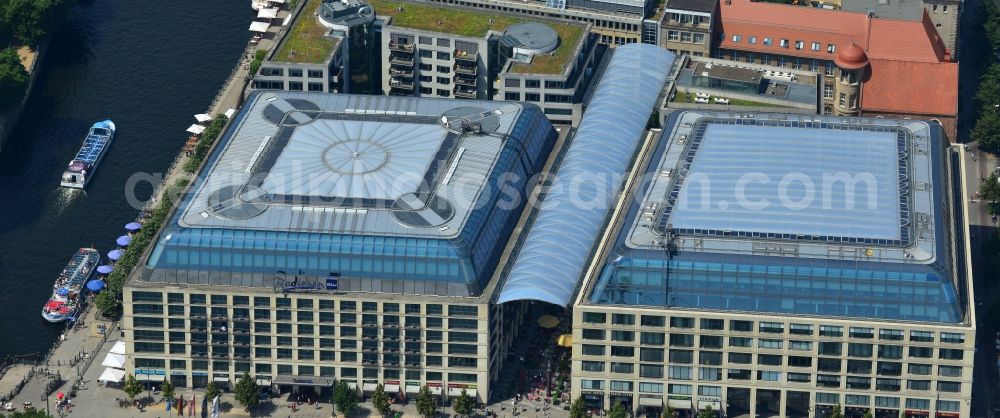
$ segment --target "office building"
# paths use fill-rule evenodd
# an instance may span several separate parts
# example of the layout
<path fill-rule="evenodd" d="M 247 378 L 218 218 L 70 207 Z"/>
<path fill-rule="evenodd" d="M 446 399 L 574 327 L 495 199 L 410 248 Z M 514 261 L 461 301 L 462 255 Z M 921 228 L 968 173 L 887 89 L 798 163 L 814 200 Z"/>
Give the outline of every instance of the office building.
<path fill-rule="evenodd" d="M 660 23 L 661 30 L 660 45 L 674 53 L 690 55 L 697 57 L 709 57 L 712 45 L 712 37 L 717 23 L 718 11 L 718 0 L 667 0 Z"/>
<path fill-rule="evenodd" d="M 838 406 L 850 418 L 870 412 L 876 417 L 969 417 L 976 331 L 961 150 L 948 146 L 939 125 L 922 121 L 765 114 L 748 115 L 686 111 L 672 114 L 661 135 L 644 144 L 621 206 L 615 207 L 591 264 L 571 270 L 549 269 L 537 272 L 572 289 L 581 273 L 586 273 L 573 305 L 573 393 L 595 408 L 608 408 L 617 401 L 632 410 L 655 414 L 669 406 L 686 418 L 709 406 L 729 417 L 826 417 Z"/>
<path fill-rule="evenodd" d="M 327 400 L 335 378 L 369 394 L 381 382 L 390 394 L 414 393 L 424 384 L 442 396 L 457 396 L 463 388 L 480 401 L 485 401 L 519 327 L 525 304 L 493 305 L 497 265 L 525 205 L 523 197 L 530 177 L 541 171 L 558 134 L 535 105 L 520 103 L 261 91 L 252 96 L 224 134 L 200 175 L 158 236 L 153 249 L 125 286 L 123 327 L 129 360 L 127 370 L 142 380 L 169 380 L 179 387 L 204 387 L 210 380 L 229 388 L 243 372 L 253 373 L 263 385 L 282 392 L 314 393 Z"/>

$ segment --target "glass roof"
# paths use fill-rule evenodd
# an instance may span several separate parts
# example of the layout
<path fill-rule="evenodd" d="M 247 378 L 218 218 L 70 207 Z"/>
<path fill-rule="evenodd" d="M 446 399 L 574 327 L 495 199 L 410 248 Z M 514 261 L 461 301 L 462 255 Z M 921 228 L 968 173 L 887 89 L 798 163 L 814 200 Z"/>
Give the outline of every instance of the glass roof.
<path fill-rule="evenodd" d="M 896 132 L 813 128 L 792 128 L 709 123 L 701 135 L 712 139 L 700 142 L 680 191 L 679 199 L 667 219 L 677 229 L 734 231 L 780 234 L 849 237 L 892 240 L 900 240 L 900 211 L 897 154 L 898 139 Z"/>

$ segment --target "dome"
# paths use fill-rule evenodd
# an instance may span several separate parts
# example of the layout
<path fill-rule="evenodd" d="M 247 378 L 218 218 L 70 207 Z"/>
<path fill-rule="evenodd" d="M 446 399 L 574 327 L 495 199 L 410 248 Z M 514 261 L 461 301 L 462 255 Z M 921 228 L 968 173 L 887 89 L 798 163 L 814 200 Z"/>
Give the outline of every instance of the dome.
<path fill-rule="evenodd" d="M 866 53 L 863 48 L 852 42 L 844 48 L 839 49 L 834 59 L 835 64 L 842 69 L 854 70 L 862 68 L 868 65 L 868 58 Z"/>

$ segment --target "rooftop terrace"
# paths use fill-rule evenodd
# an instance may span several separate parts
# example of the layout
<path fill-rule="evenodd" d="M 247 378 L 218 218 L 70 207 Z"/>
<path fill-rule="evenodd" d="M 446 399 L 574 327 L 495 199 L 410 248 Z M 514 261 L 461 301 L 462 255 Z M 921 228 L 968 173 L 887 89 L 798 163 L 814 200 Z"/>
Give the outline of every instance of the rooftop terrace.
<path fill-rule="evenodd" d="M 529 63 L 513 63 L 510 68 L 510 72 L 528 74 L 560 74 L 564 71 L 566 63 L 570 62 L 584 33 L 585 27 L 581 25 L 577 24 L 560 23 L 551 25 L 558 35 L 560 40 L 560 43 L 556 50 L 549 54 L 542 54 L 534 55 Z"/>
<path fill-rule="evenodd" d="M 284 35 L 270 61 L 315 64 L 323 63 L 341 41 L 337 38 L 326 36 L 330 29 L 321 24 L 316 15 L 317 9 L 321 6 L 322 0 L 305 0 L 306 2 L 302 7 L 300 12 L 295 18 L 290 29 Z"/>

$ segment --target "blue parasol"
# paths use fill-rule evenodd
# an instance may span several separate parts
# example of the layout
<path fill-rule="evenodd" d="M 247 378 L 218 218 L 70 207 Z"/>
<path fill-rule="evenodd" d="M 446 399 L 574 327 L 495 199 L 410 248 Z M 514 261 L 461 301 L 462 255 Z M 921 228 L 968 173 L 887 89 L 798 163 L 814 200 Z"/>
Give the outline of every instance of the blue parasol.
<path fill-rule="evenodd" d="M 110 260 L 116 261 L 123 256 L 124 252 L 124 251 L 117 249 L 109 252 L 107 255 Z"/>
<path fill-rule="evenodd" d="M 99 280 L 93 280 L 89 282 L 88 282 L 86 286 L 91 291 L 96 293 L 103 289 L 105 287 L 105 283 L 103 281 Z"/>
<path fill-rule="evenodd" d="M 106 265 L 102 265 L 97 267 L 97 272 L 100 274 L 109 274 L 114 270 L 112 266 Z"/>
<path fill-rule="evenodd" d="M 127 246 L 131 243 L 132 239 L 132 237 L 125 235 L 118 237 L 116 241 L 116 244 L 123 247 Z"/>
<path fill-rule="evenodd" d="M 57 289 L 56 292 L 57 295 L 64 296 L 68 294 L 69 293 L 69 289 L 68 289 L 64 287 Z"/>
<path fill-rule="evenodd" d="M 128 231 L 133 232 L 138 230 L 141 229 L 141 224 L 137 222 L 132 222 L 127 224 L 126 224 L 124 228 Z"/>

